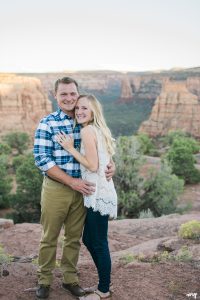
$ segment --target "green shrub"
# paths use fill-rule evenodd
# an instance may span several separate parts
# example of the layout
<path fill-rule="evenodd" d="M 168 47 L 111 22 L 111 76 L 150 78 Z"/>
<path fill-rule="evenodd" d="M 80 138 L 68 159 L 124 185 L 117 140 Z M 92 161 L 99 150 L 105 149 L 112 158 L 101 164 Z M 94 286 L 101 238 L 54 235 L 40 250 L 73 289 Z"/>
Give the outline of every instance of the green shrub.
<path fill-rule="evenodd" d="M 184 181 L 172 173 L 170 166 L 168 166 L 166 162 L 163 163 L 159 171 L 155 171 L 150 174 L 148 180 L 140 175 L 140 168 L 144 161 L 140 144 L 137 138 L 133 136 L 134 137 L 122 137 L 118 138 L 117 143 L 115 159 L 116 163 L 116 172 L 114 179 L 117 191 L 119 201 L 118 202 L 118 215 L 130 218 L 139 218 L 141 212 L 150 210 L 154 216 L 159 216 L 163 214 L 168 214 L 176 211 L 176 200 L 178 196 L 183 190 Z"/>
<path fill-rule="evenodd" d="M 200 182 L 200 171 L 196 169 L 194 165 L 195 163 L 195 159 L 193 155 L 193 148 L 188 141 L 184 138 L 179 138 L 175 140 L 174 140 L 166 156 L 166 158 L 172 168 L 172 172 L 181 178 L 187 183 L 195 183 Z"/>
<path fill-rule="evenodd" d="M 41 173 L 34 163 L 34 159 L 32 154 L 30 154 L 25 156 L 21 165 L 17 168 L 16 177 L 17 185 L 17 189 L 16 194 L 13 195 L 11 205 L 14 211 L 10 216 L 14 221 L 15 223 L 28 222 L 38 222 L 40 218 L 40 207 L 41 189 L 43 177 Z"/>
<path fill-rule="evenodd" d="M 200 145 L 198 141 L 197 141 L 193 138 L 187 133 L 182 131 L 178 131 L 178 130 L 176 131 L 170 131 L 166 136 L 162 138 L 162 140 L 165 146 L 167 146 L 171 145 L 177 140 L 183 140 L 191 149 L 193 154 L 199 152 L 200 148 Z"/>
<path fill-rule="evenodd" d="M 190 149 L 190 151 L 194 154 L 199 152 L 200 148 L 199 142 L 198 142 L 194 139 L 190 137 L 181 137 L 174 139 L 171 145 L 173 145 L 175 147 L 181 145 L 183 145 Z"/>
<path fill-rule="evenodd" d="M 136 260 L 143 262 L 157 263 L 170 261 L 171 262 L 187 262 L 192 261 L 193 258 L 187 246 L 185 246 L 185 245 L 181 247 L 177 254 L 170 252 L 166 251 L 160 252 L 162 253 L 156 252 L 152 255 L 148 255 L 140 254 L 136 256 L 135 257 Z"/>
<path fill-rule="evenodd" d="M 0 155 L 5 154 L 7 155 L 11 153 L 12 152 L 11 148 L 8 144 L 0 143 Z"/>
<path fill-rule="evenodd" d="M 10 195 L 9 195 L 12 188 L 11 182 L 13 182 L 8 174 L 8 157 L 5 155 L 0 155 L 0 209 L 7 208 L 9 207 L 10 203 Z"/>
<path fill-rule="evenodd" d="M 23 162 L 26 157 L 25 155 L 19 155 L 15 157 L 14 156 L 12 163 L 12 165 L 15 172 L 19 166 L 20 167 L 23 163 Z"/>
<path fill-rule="evenodd" d="M 117 138 L 115 159 L 116 165 L 116 172 L 114 178 L 119 200 L 118 211 L 120 215 L 131 218 L 139 216 L 140 211 L 144 209 L 140 194 L 142 186 L 143 178 L 139 174 L 139 170 L 144 161 L 142 157 L 140 145 L 139 141 L 136 137 L 132 136 L 133 137 L 121 137 Z"/>
<path fill-rule="evenodd" d="M 139 219 L 151 218 L 155 217 L 154 216 L 151 210 L 149 209 L 148 208 L 145 212 L 145 210 L 140 212 L 139 217 Z"/>
<path fill-rule="evenodd" d="M 192 261 L 193 258 L 192 255 L 189 250 L 187 246 L 182 246 L 178 253 L 175 257 L 175 260 L 178 261 L 187 262 Z"/>
<path fill-rule="evenodd" d="M 183 188 L 184 184 L 183 180 L 179 179 L 176 175 L 172 174 L 170 166 L 163 162 L 159 171 L 151 171 L 150 175 L 144 184 L 144 190 L 142 198 L 144 203 L 145 203 L 146 209 L 149 208 L 155 217 L 172 213 L 176 211 L 177 201 L 178 196 L 183 192 Z"/>
<path fill-rule="evenodd" d="M 184 138 L 188 137 L 188 134 L 186 132 L 179 130 L 172 130 L 168 132 L 166 136 L 162 137 L 162 140 L 165 145 L 172 145 L 172 144 L 174 141 L 175 140 L 178 138 Z"/>
<path fill-rule="evenodd" d="M 137 137 L 140 143 L 141 151 L 144 155 L 152 155 L 154 153 L 155 149 L 155 147 L 153 143 L 151 138 L 146 134 L 142 133 L 141 133 L 137 135 Z"/>
<path fill-rule="evenodd" d="M 0 277 L 2 277 L 3 273 L 3 271 L 12 260 L 12 257 L 10 255 L 6 254 L 2 246 L 0 244 Z"/>
<path fill-rule="evenodd" d="M 178 233 L 180 237 L 187 239 L 200 239 L 200 222 L 196 220 L 192 220 L 192 221 L 187 222 L 181 225 Z"/>
<path fill-rule="evenodd" d="M 29 142 L 30 142 L 28 134 L 24 132 L 11 132 L 4 136 L 3 139 L 11 148 L 17 150 L 18 152 L 18 154 L 23 154 L 24 151 L 28 149 Z"/>
<path fill-rule="evenodd" d="M 135 256 L 132 254 L 128 253 L 126 254 L 121 257 L 120 256 L 120 261 L 124 264 L 128 264 L 136 260 L 136 256 Z"/>

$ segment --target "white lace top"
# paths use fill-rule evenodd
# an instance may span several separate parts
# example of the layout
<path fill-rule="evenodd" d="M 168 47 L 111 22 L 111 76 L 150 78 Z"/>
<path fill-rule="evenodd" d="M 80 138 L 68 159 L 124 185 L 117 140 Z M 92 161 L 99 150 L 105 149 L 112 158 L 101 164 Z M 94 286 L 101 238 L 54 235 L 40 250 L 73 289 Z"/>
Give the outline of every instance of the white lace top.
<path fill-rule="evenodd" d="M 117 218 L 117 196 L 113 182 L 113 180 L 107 181 L 105 175 L 106 166 L 110 161 L 110 157 L 108 153 L 105 145 L 104 138 L 101 132 L 101 130 L 92 125 L 87 125 L 92 127 L 95 132 L 97 140 L 97 147 L 99 162 L 99 167 L 97 172 L 92 172 L 87 169 L 81 164 L 81 169 L 82 179 L 92 182 L 96 185 L 94 194 L 88 196 L 84 196 L 84 205 L 88 208 L 92 207 L 94 211 L 99 211 L 101 215 L 108 215 L 112 218 Z M 81 148 L 80 152 L 84 155 L 85 153 L 83 143 L 81 143 Z"/>

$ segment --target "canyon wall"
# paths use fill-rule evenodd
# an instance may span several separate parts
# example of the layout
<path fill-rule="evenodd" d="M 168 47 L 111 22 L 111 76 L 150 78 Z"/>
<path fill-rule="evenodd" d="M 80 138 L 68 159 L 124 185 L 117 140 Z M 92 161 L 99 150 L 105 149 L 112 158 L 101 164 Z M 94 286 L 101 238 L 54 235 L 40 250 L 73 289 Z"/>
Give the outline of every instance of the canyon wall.
<path fill-rule="evenodd" d="M 189 132 L 196 137 L 200 137 L 199 111 L 200 99 L 200 68 L 195 68 L 192 70 L 183 70 L 179 72 L 148 72 L 126 73 L 111 71 L 98 71 L 51 73 L 14 75 L 16 74 L 0 74 L 0 119 L 1 123 L 0 130 L 0 135 L 5 134 L 7 132 L 19 130 L 32 134 L 40 119 L 53 110 L 49 99 L 54 100 L 53 94 L 54 84 L 57 79 L 66 76 L 70 76 L 78 81 L 81 93 L 88 92 L 96 93 L 104 96 L 104 101 L 116 101 L 116 106 L 122 103 L 132 103 L 137 100 L 136 104 L 141 106 L 140 111 L 144 108 L 143 104 L 138 104 L 149 100 L 149 112 L 153 108 L 149 118 L 140 125 L 139 132 L 145 132 L 152 136 L 164 135 L 170 130 L 174 130 L 181 129 Z M 109 97 L 105 97 L 109 94 Z"/>
<path fill-rule="evenodd" d="M 125 73 L 108 71 L 109 72 L 80 72 L 56 74 L 57 73 L 38 75 L 37 76 L 41 81 L 45 91 L 48 93 L 53 93 L 53 85 L 56 79 L 65 76 L 69 76 L 77 80 L 79 84 L 81 92 L 88 91 L 106 93 L 114 86 L 118 86 L 121 93 L 116 99 L 116 103 L 131 103 L 135 101 L 151 101 L 152 111 L 148 120 L 142 123 L 139 129 L 139 132 L 145 132 L 152 136 L 165 135 L 168 131 L 173 130 L 181 129 L 189 132 L 196 137 L 200 137 L 198 117 L 199 111 L 200 89 L 200 69 L 196 68 L 187 70 L 162 72 Z"/>
<path fill-rule="evenodd" d="M 52 111 L 52 105 L 43 89 L 40 81 L 38 78 L 21 76 L 17 76 L 13 74 L 0 74 L 0 135 L 6 134 L 8 132 L 19 131 L 23 131 L 33 135 L 35 129 L 40 119 Z"/>
<path fill-rule="evenodd" d="M 121 91 L 120 102 L 124 103 L 129 102 L 133 99 L 133 92 L 131 84 L 131 82 L 127 76 L 124 76 L 124 78 L 122 78 L 121 83 Z"/>
<path fill-rule="evenodd" d="M 123 74 L 119 72 L 109 71 L 111 72 L 105 71 L 100 72 L 96 71 L 92 72 L 86 71 L 88 72 L 76 72 L 56 73 L 52 73 L 34 74 L 36 77 L 40 79 L 45 92 L 49 93 L 50 92 L 52 94 L 54 90 L 54 84 L 55 82 L 58 78 L 69 77 L 73 78 L 78 82 L 80 90 L 80 93 L 83 93 L 89 90 L 90 91 L 97 91 L 104 92 L 109 89 L 110 86 L 116 85 L 120 85 L 123 77 Z"/>
<path fill-rule="evenodd" d="M 162 89 L 160 94 L 157 98 L 155 102 L 150 116 L 148 120 L 142 123 L 139 129 L 139 132 L 143 132 L 153 137 L 158 136 L 166 135 L 169 131 L 174 130 L 182 130 L 191 134 L 195 137 L 200 137 L 200 101 L 199 92 L 200 88 L 199 83 L 200 83 L 199 78 L 189 78 L 186 80 L 173 80 L 167 79 L 163 82 Z"/>
<path fill-rule="evenodd" d="M 155 100 L 158 95 L 160 94 L 162 86 L 163 79 L 162 76 L 154 76 L 153 74 L 151 75 L 142 76 L 138 75 L 128 76 L 124 76 L 121 81 L 121 90 L 120 101 L 121 103 L 126 102 L 132 102 L 132 101 L 141 99 L 148 100 Z"/>

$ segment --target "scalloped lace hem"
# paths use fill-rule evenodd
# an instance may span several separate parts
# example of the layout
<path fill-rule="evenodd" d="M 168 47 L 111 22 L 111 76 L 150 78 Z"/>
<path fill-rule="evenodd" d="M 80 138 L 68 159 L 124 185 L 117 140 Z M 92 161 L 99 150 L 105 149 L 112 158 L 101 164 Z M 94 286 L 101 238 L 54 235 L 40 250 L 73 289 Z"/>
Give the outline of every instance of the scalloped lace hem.
<path fill-rule="evenodd" d="M 117 206 L 111 202 L 108 203 L 110 204 L 109 206 L 107 202 L 106 205 L 107 206 L 102 205 L 98 205 L 98 201 L 95 206 L 90 203 L 86 201 L 84 201 L 84 206 L 88 208 L 92 208 L 94 212 L 99 211 L 102 216 L 109 215 L 110 218 L 112 218 L 116 219 L 117 217 Z"/>

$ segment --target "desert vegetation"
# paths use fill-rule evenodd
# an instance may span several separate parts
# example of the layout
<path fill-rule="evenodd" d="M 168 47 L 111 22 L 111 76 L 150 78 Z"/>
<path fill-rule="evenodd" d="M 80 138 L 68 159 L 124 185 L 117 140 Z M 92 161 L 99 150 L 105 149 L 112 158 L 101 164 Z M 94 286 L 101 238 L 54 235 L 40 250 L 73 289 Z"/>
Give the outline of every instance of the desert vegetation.
<path fill-rule="evenodd" d="M 177 206 L 177 199 L 182 192 L 185 184 L 196 183 L 200 181 L 200 172 L 195 166 L 195 161 L 194 154 L 199 152 L 199 142 L 195 140 L 191 137 L 181 132 L 171 132 L 165 137 L 157 138 L 156 140 L 150 139 L 146 134 L 140 134 L 133 136 L 119 136 L 116 142 L 116 153 L 114 157 L 116 165 L 116 172 L 114 180 L 118 195 L 119 206 L 118 211 L 119 218 L 138 218 L 141 216 L 152 216 L 156 217 L 169 214 L 175 212 L 180 212 Z M 29 138 L 27 134 L 22 132 L 14 132 L 6 135 L 1 139 L 0 146 L 0 209 L 11 208 L 7 216 L 13 219 L 15 223 L 28 222 L 38 222 L 40 215 L 40 195 L 43 176 L 35 165 Z M 160 157 L 160 163 L 158 168 L 151 168 L 142 173 L 141 170 L 145 165 L 147 155 Z"/>

